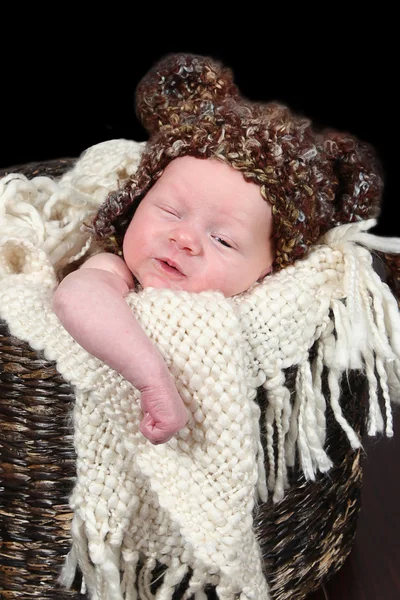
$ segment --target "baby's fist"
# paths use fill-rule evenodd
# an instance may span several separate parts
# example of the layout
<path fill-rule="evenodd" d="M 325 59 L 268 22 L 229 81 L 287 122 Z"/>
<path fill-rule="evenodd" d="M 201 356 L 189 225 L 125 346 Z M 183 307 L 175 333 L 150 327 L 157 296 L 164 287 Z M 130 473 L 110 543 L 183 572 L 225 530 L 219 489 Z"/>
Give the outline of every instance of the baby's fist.
<path fill-rule="evenodd" d="M 164 386 L 148 388 L 142 391 L 141 398 L 141 403 L 144 415 L 139 427 L 142 434 L 153 444 L 159 444 L 167 442 L 171 438 L 187 424 L 188 420 L 188 411 L 184 403 L 178 393 L 172 379 Z"/>

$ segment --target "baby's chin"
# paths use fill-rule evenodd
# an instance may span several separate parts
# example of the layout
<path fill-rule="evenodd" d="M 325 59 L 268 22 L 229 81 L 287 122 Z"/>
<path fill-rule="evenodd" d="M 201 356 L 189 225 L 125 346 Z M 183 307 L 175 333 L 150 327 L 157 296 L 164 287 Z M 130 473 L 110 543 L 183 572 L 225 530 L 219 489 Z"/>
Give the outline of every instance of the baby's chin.
<path fill-rule="evenodd" d="M 137 277 L 135 278 L 140 288 L 145 289 L 149 288 L 154 289 L 170 289 L 176 291 L 190 291 L 189 286 L 185 286 L 183 281 L 181 284 L 175 281 L 171 281 L 166 278 L 162 278 L 155 276 L 147 277 L 141 280 Z"/>
<path fill-rule="evenodd" d="M 243 286 L 239 286 L 237 282 L 220 287 L 209 285 L 201 285 L 198 279 L 187 276 L 180 277 L 179 279 L 175 277 L 168 277 L 168 274 L 154 272 L 144 274 L 140 277 L 136 274 L 134 274 L 135 279 L 138 283 L 140 288 L 144 289 L 148 288 L 157 289 L 169 289 L 175 291 L 184 291 L 190 293 L 215 292 L 221 294 L 227 298 L 236 296 L 246 291 Z"/>

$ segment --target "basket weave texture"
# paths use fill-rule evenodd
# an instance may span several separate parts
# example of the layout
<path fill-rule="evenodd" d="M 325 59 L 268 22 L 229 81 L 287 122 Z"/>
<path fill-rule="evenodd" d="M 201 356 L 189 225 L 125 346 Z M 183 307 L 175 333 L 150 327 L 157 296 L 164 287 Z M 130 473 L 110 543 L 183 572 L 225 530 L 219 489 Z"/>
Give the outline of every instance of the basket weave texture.
<path fill-rule="evenodd" d="M 0 320 L 0 589 L 4 600 L 39 598 L 45 600 L 84 599 L 79 590 L 79 576 L 72 591 L 61 590 L 57 583 L 59 572 L 70 546 L 70 522 L 72 515 L 67 501 L 75 480 L 75 457 L 71 417 L 74 399 L 73 391 L 57 371 L 54 363 L 47 361 L 27 344 L 9 334 L 6 324 Z M 353 545 L 360 505 L 362 474 L 361 451 L 353 451 L 342 429 L 336 423 L 327 405 L 327 451 L 336 466 L 326 475 L 317 477 L 316 482 L 306 482 L 299 472 L 294 473 L 291 488 L 279 505 L 268 502 L 258 507 L 255 516 L 255 525 L 263 556 L 267 576 L 273 600 L 299 600 L 316 590 L 341 567 Z M 342 406 L 344 414 L 355 430 L 363 437 L 366 412 L 364 381 L 355 377 L 343 390 Z M 57 177 L 73 165 L 74 159 L 62 159 L 41 163 L 31 163 L 0 171 L 0 175 L 18 171 L 29 177 L 40 175 Z M 294 372 L 287 373 L 289 381 L 294 378 Z"/>

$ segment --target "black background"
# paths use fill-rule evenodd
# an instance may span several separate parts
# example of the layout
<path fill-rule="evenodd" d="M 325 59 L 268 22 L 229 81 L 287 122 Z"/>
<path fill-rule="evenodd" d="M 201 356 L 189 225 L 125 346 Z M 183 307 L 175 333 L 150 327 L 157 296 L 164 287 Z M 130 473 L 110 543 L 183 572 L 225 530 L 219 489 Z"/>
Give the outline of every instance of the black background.
<path fill-rule="evenodd" d="M 396 16 L 375 7 L 350 19 L 345 9 L 335 5 L 335 14 L 319 15 L 315 10 L 309 16 L 286 6 L 276 12 L 267 7 L 262 12 L 254 6 L 238 5 L 225 15 L 216 16 L 213 5 L 194 5 L 190 14 L 175 4 L 164 6 L 164 11 L 150 4 L 147 15 L 141 10 L 124 12 L 119 4 L 100 7 L 101 14 L 82 16 L 76 8 L 64 7 L 58 15 L 29 13 L 25 7 L 17 14 L 2 14 L 0 102 L 1 115 L 0 167 L 9 167 L 26 162 L 77 156 L 86 148 L 101 141 L 116 138 L 147 140 L 146 133 L 136 119 L 134 108 L 134 91 L 139 81 L 156 60 L 171 52 L 189 52 L 212 56 L 233 69 L 236 82 L 243 96 L 259 101 L 279 100 L 300 113 L 310 117 L 319 125 L 350 132 L 374 146 L 382 162 L 385 175 L 385 187 L 381 215 L 376 232 L 386 235 L 400 235 L 400 230 L 396 218 L 398 159 L 397 140 L 399 129 L 396 89 L 398 76 L 396 67 L 397 36 L 392 27 Z"/>

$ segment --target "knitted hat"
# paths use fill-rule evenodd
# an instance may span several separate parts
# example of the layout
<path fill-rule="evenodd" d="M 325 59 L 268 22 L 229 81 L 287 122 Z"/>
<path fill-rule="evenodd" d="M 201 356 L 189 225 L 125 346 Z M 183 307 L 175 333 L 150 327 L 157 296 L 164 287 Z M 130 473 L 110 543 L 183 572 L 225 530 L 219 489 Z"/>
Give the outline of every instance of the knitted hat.
<path fill-rule="evenodd" d="M 262 196 L 272 205 L 275 248 L 274 271 L 279 270 L 305 255 L 309 246 L 332 227 L 378 216 L 382 190 L 382 181 L 379 166 L 371 148 L 349 134 L 332 131 L 316 132 L 307 118 L 292 113 L 287 107 L 275 102 L 265 103 L 250 102 L 242 97 L 233 81 L 232 71 L 211 58 L 186 54 L 173 54 L 165 57 L 150 70 L 137 87 L 136 94 L 137 115 L 149 133 L 149 139 L 137 171 L 118 191 L 109 194 L 93 223 L 93 230 L 100 243 L 109 251 L 120 251 L 124 233 L 140 201 L 174 158 L 188 156 L 220 159 L 242 173 L 245 179 L 259 185 Z"/>

